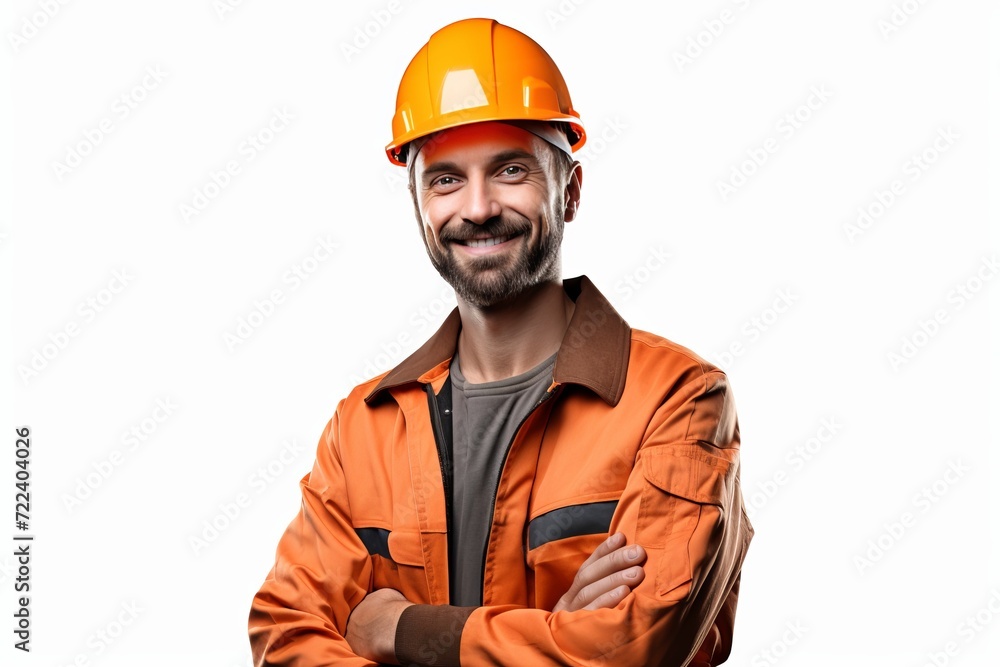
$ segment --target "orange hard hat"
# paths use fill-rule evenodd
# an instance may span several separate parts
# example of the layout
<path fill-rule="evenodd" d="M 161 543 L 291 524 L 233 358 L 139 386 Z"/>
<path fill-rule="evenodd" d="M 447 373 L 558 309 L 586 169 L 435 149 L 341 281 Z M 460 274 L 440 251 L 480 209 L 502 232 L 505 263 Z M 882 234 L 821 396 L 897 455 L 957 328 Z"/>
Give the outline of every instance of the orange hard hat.
<path fill-rule="evenodd" d="M 484 121 L 548 121 L 560 123 L 574 152 L 585 144 L 586 137 L 578 112 L 573 109 L 567 86 L 554 61 L 533 39 L 492 19 L 475 18 L 454 22 L 435 32 L 410 62 L 403 75 L 398 89 L 395 114 L 392 121 L 393 139 L 386 147 L 387 156 L 393 164 L 405 166 L 408 142 L 448 128 Z"/>

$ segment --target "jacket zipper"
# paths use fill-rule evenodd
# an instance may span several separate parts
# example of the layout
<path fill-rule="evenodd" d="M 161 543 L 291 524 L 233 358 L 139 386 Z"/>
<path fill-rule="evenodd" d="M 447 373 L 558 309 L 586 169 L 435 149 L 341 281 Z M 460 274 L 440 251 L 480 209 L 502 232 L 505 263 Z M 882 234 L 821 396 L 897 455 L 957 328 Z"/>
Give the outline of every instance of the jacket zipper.
<path fill-rule="evenodd" d="M 439 459 L 445 498 L 446 520 L 446 534 L 449 540 L 452 534 L 453 520 L 452 493 L 451 489 L 453 480 L 453 467 L 451 461 L 451 453 L 444 437 L 440 414 L 432 385 L 428 382 L 424 386 L 428 396 L 428 402 L 432 424 L 432 430 Z M 449 570 L 449 599 L 451 587 L 450 580 L 454 573 Z M 448 548 L 449 565 L 452 556 Z"/>
<path fill-rule="evenodd" d="M 485 595 L 485 571 L 490 539 L 492 532 L 492 526 L 495 513 L 495 508 L 498 491 L 512 444 L 526 421 L 534 414 L 538 407 L 558 394 L 562 390 L 562 385 L 557 385 L 554 389 L 547 391 L 521 420 L 507 444 L 493 489 L 490 507 L 489 525 L 490 529 L 484 549 L 480 578 L 483 588 L 481 592 L 480 602 L 482 605 Z"/>

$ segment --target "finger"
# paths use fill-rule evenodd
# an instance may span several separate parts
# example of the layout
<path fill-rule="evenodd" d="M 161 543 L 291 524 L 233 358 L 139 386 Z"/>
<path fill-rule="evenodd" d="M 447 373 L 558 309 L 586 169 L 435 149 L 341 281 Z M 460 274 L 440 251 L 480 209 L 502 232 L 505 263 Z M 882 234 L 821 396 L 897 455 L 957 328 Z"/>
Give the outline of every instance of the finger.
<path fill-rule="evenodd" d="M 577 573 L 577 589 L 581 589 L 586 586 L 626 569 L 644 562 L 646 557 L 644 549 L 638 544 L 623 546 L 610 552 L 606 555 L 589 564 L 585 563 Z"/>
<path fill-rule="evenodd" d="M 595 575 L 587 576 L 586 572 L 597 563 L 611 554 L 617 549 L 625 545 L 625 536 L 620 532 L 616 532 L 603 541 L 578 569 L 573 582 L 566 595 L 572 598 L 584 586 L 601 577 L 606 567 L 602 567 Z"/>
<path fill-rule="evenodd" d="M 642 546 L 625 544 L 625 536 L 621 533 L 615 533 L 599 545 L 577 572 L 570 587 L 557 603 L 553 610 L 567 609 L 572 610 L 581 609 L 595 598 L 617 585 L 625 584 L 631 587 L 638 584 L 620 576 L 615 580 L 603 581 L 633 566 L 642 564 L 647 556 Z M 582 592 L 589 586 L 587 593 Z M 633 570 L 632 577 L 637 576 Z"/>
<path fill-rule="evenodd" d="M 619 602 L 627 596 L 631 589 L 627 585 L 618 586 L 607 592 L 599 596 L 582 609 L 592 610 L 615 607 Z"/>
<path fill-rule="evenodd" d="M 614 605 L 630 591 L 643 581 L 645 573 L 642 567 L 634 566 L 622 571 L 618 571 L 583 588 L 579 591 L 571 605 L 572 609 L 596 609 Z"/>
<path fill-rule="evenodd" d="M 610 554 L 615 550 L 625 545 L 626 542 L 624 534 L 620 532 L 616 532 L 603 541 L 587 559 L 581 566 L 582 569 L 592 564 L 598 560 Z"/>

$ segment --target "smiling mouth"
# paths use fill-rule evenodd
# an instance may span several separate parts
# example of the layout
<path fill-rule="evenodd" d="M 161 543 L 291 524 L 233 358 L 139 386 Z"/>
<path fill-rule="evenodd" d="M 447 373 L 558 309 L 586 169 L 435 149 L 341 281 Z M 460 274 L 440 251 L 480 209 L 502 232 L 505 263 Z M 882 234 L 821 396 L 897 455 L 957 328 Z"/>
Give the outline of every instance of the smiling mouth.
<path fill-rule="evenodd" d="M 481 248 L 494 246 L 505 242 L 515 237 L 517 235 L 508 235 L 506 236 L 502 236 L 474 239 L 469 239 L 457 242 L 461 244 L 473 248 Z"/>

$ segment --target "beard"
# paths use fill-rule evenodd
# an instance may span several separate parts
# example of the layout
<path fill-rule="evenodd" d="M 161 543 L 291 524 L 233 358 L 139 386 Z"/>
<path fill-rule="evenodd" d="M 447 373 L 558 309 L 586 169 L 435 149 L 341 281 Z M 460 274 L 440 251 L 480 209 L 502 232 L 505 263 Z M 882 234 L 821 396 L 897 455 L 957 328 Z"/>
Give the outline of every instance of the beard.
<path fill-rule="evenodd" d="M 558 274 L 559 255 L 564 225 L 562 219 L 552 220 L 545 233 L 532 245 L 530 237 L 532 229 L 530 221 L 523 217 L 502 215 L 487 221 L 481 225 L 467 224 L 458 229 L 443 229 L 440 238 L 444 253 L 436 255 L 425 241 L 431 262 L 440 275 L 452 286 L 458 296 L 473 306 L 486 308 L 507 302 L 534 286 Z M 484 235 L 495 237 L 520 236 L 519 246 L 513 255 L 509 252 L 468 257 L 461 261 L 457 258 L 453 243 Z"/>

